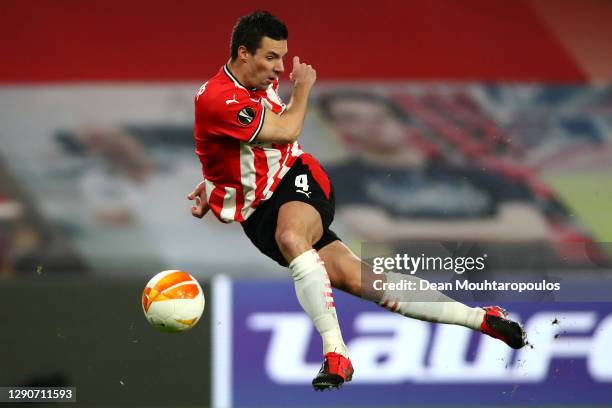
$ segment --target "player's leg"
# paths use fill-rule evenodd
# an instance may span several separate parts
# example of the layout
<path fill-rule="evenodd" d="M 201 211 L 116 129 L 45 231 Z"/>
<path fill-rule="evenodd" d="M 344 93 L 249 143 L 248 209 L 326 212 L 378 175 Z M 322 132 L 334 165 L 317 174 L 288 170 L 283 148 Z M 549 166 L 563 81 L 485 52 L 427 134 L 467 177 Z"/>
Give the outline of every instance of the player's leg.
<path fill-rule="evenodd" d="M 338 322 L 330 281 L 324 264 L 313 246 L 323 235 L 323 228 L 321 218 L 318 211 L 310 205 L 299 201 L 291 201 L 282 205 L 279 212 L 275 236 L 278 247 L 289 264 L 294 279 L 296 293 L 301 306 L 311 319 L 323 339 L 323 351 L 325 358 L 324 366 L 313 382 L 314 389 L 323 389 L 331 387 L 337 387 L 345 381 L 350 381 L 353 369 L 348 358 L 348 351 L 343 339 Z"/>
<path fill-rule="evenodd" d="M 392 298 L 383 291 L 378 291 L 373 288 L 374 280 L 400 279 L 414 281 L 418 287 L 419 277 L 392 273 L 380 275 L 374 274 L 369 266 L 364 264 L 348 247 L 338 240 L 322 248 L 319 252 L 326 265 L 332 286 L 362 298 L 373 301 L 389 310 L 405 316 L 427 321 L 460 325 L 476 330 L 480 330 L 493 337 L 500 339 L 515 349 L 524 346 L 524 332 L 518 323 L 506 319 L 505 311 L 499 307 L 481 308 L 473 308 L 456 301 L 436 290 L 419 291 L 419 301 L 409 302 Z"/>
<path fill-rule="evenodd" d="M 453 300 L 437 290 L 424 291 L 420 293 L 425 301 L 413 302 L 397 302 L 393 299 L 388 299 L 384 292 L 375 290 L 372 284 L 374 280 L 392 278 L 392 274 L 375 275 L 367 265 L 363 265 L 361 260 L 340 241 L 336 241 L 321 249 L 320 254 L 327 266 L 331 281 L 333 286 L 357 296 L 373 301 L 390 310 L 401 314 L 405 316 L 428 321 L 462 325 L 474 329 L 479 329 L 486 311 L 480 308 L 472 308 Z M 417 276 L 396 275 L 404 279 L 411 279 L 419 281 Z"/>

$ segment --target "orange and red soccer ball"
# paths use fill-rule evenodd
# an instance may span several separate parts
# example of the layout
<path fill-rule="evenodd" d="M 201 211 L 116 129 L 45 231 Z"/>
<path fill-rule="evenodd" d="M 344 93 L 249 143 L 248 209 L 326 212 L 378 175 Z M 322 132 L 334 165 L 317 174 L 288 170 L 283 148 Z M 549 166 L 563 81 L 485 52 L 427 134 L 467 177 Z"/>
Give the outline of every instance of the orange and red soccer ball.
<path fill-rule="evenodd" d="M 157 274 L 148 282 L 143 292 L 142 299 L 143 310 L 147 319 L 152 326 L 164 332 L 181 332 L 192 328 L 199 320 L 203 312 L 205 304 L 205 299 L 202 289 L 196 279 L 186 272 L 177 270 L 167 270 Z"/>

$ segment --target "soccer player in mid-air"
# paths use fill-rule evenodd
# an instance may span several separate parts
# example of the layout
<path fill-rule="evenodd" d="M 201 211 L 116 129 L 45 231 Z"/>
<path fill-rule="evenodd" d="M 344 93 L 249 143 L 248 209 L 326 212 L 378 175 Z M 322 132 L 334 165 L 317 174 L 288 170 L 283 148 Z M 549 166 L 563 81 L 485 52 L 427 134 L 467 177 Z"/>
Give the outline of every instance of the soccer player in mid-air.
<path fill-rule="evenodd" d="M 260 251 L 280 264 L 290 268 L 299 302 L 322 337 L 324 359 L 323 366 L 311 384 L 317 391 L 337 387 L 352 379 L 353 370 L 338 322 L 332 291 L 332 287 L 369 299 L 390 310 L 405 316 L 428 321 L 460 325 L 482 332 L 507 343 L 511 348 L 522 348 L 525 343 L 525 334 L 520 325 L 508 319 L 504 310 L 498 307 L 471 308 L 435 291 L 437 302 L 399 302 L 375 291 L 366 295 L 362 288 L 361 262 L 330 228 L 334 215 L 334 192 L 327 175 L 314 157 L 303 151 L 298 143 L 306 113 L 309 94 L 316 80 L 316 70 L 295 56 L 289 78 L 293 84 L 290 102 L 286 106 L 277 94 L 280 75 L 285 71 L 283 59 L 287 53 L 288 30 L 284 24 L 268 12 L 254 12 L 239 19 L 232 32 L 230 60 L 213 77 L 201 86 L 195 97 L 195 135 L 196 152 L 201 162 L 204 179 L 187 198 L 194 202 L 191 213 L 201 219 L 210 209 L 221 222 L 240 222 L 247 236 Z"/>

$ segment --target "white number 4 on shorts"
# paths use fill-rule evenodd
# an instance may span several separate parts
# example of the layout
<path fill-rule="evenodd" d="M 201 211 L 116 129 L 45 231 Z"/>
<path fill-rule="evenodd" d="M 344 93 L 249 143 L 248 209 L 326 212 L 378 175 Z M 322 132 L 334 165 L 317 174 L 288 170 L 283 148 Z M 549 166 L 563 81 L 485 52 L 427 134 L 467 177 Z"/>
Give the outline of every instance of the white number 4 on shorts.
<path fill-rule="evenodd" d="M 308 191 L 309 190 L 308 179 L 307 174 L 302 174 L 295 177 L 295 186 L 300 189 L 304 191 Z"/>

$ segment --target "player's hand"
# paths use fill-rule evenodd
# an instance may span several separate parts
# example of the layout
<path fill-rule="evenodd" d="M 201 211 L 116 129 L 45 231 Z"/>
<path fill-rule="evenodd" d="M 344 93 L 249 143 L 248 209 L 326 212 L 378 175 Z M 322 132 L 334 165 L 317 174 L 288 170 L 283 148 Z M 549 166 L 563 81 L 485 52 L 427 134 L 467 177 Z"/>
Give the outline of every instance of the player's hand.
<path fill-rule="evenodd" d="M 191 213 L 193 217 L 202 218 L 207 213 L 210 208 L 206 196 L 206 191 L 205 182 L 201 181 L 191 193 L 187 195 L 187 199 L 191 201 L 195 201 L 191 208 Z"/>
<path fill-rule="evenodd" d="M 316 70 L 310 65 L 300 62 L 299 56 L 294 56 L 293 61 L 293 67 L 292 71 L 290 75 L 290 79 L 293 83 L 296 87 L 298 84 L 307 86 L 312 87 L 316 80 Z"/>

